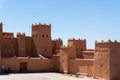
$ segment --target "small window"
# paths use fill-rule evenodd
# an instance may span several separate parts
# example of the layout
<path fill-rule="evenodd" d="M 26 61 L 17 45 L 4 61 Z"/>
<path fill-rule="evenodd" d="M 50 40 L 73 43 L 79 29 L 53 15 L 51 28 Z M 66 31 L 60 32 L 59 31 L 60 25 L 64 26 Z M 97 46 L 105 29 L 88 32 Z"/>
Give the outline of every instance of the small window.
<path fill-rule="evenodd" d="M 44 39 L 44 34 L 42 36 Z"/>
<path fill-rule="evenodd" d="M 33 36 L 34 38 L 34 33 Z"/>
<path fill-rule="evenodd" d="M 47 51 L 45 48 L 45 53 Z"/>
<path fill-rule="evenodd" d="M 36 36 L 37 38 L 37 33 Z"/>
<path fill-rule="evenodd" d="M 45 36 L 48 37 L 48 35 Z"/>
<path fill-rule="evenodd" d="M 101 66 L 102 67 L 103 67 L 102 63 Z"/>

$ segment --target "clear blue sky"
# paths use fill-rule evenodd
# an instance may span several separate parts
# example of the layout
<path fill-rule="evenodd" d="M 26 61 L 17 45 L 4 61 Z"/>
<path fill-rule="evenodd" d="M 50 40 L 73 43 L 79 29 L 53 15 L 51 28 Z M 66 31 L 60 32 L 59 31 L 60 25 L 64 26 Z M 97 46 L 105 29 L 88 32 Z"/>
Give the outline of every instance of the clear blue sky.
<path fill-rule="evenodd" d="M 86 38 L 87 42 L 87 47 L 90 48 L 94 48 L 94 44 L 95 40 L 99 40 L 98 41 L 102 40 L 106 40 L 110 39 L 112 40 L 116 40 L 120 41 L 120 0 L 0 0 L 0 22 L 3 22 L 4 26 L 3 31 L 14 32 L 16 35 L 16 32 L 25 32 L 27 36 L 28 35 L 31 35 L 31 24 L 40 22 L 49 24 L 50 22 L 52 25 L 52 39 L 59 38 L 59 37 L 63 39 L 65 45 L 67 42 L 68 38 L 73 38 L 73 37 L 77 39 L 79 38 L 83 39 Z"/>

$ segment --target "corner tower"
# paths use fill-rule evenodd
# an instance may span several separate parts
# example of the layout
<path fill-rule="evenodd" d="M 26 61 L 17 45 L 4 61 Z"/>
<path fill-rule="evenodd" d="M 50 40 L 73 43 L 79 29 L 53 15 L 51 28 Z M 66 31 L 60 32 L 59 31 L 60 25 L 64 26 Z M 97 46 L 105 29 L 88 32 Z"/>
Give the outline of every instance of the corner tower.
<path fill-rule="evenodd" d="M 102 42 L 95 42 L 95 52 L 94 59 L 95 59 L 94 63 L 95 61 L 94 66 L 95 64 L 94 71 L 96 72 L 94 72 L 96 77 L 102 77 L 106 79 L 107 80 L 120 80 L 120 75 L 119 77 L 120 71 L 120 42 L 117 42 L 116 39 L 113 43 L 111 40 L 106 41 L 108 42 L 100 41 Z"/>
<path fill-rule="evenodd" d="M 42 24 L 38 23 L 40 24 L 35 24 L 33 25 L 32 23 L 32 31 L 33 43 L 34 45 L 33 50 L 34 54 L 38 54 L 38 56 L 41 56 L 42 54 L 43 57 L 50 58 L 52 57 L 52 47 L 51 32 L 51 24 L 47 25 L 48 24 Z"/>
<path fill-rule="evenodd" d="M 77 40 L 73 38 L 74 39 L 69 39 L 68 42 L 68 47 L 72 47 L 76 48 L 76 57 L 79 58 L 83 58 L 82 50 L 83 51 L 87 50 L 86 49 L 86 39 L 79 39 Z"/>

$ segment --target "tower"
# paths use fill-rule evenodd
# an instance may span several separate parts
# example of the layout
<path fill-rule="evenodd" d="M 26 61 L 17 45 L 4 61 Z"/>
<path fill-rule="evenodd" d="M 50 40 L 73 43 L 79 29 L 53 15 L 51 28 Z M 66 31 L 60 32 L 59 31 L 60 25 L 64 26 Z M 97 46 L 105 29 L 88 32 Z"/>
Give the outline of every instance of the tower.
<path fill-rule="evenodd" d="M 52 47 L 51 32 L 51 24 L 47 25 L 48 24 L 39 24 L 41 23 L 33 25 L 32 26 L 32 30 L 33 44 L 34 45 L 33 50 L 34 54 L 38 54 L 38 56 L 42 55 L 43 57 L 50 58 L 52 57 Z"/>
<path fill-rule="evenodd" d="M 1 52 L 2 40 L 2 29 L 3 25 L 4 24 L 0 23 L 0 72 L 1 72 L 2 60 L 1 62 L 2 56 L 1 55 L 2 53 Z"/>
<path fill-rule="evenodd" d="M 21 57 L 26 57 L 27 56 L 26 51 L 26 44 L 25 46 L 26 42 L 25 37 L 25 33 L 17 33 L 18 43 L 18 56 Z"/>
<path fill-rule="evenodd" d="M 86 50 L 86 39 L 83 40 L 79 39 L 77 40 L 73 38 L 74 39 L 69 39 L 68 42 L 68 47 L 74 47 L 76 50 L 76 57 L 79 58 L 83 58 L 83 56 L 82 51 Z"/>
<path fill-rule="evenodd" d="M 63 46 L 63 42 L 62 39 L 58 38 L 60 39 L 56 39 L 52 41 L 52 51 L 53 55 L 59 53 L 60 51 L 60 46 Z"/>
<path fill-rule="evenodd" d="M 95 68 L 94 66 L 94 72 L 95 76 L 100 77 L 102 77 L 106 79 L 107 80 L 119 80 L 120 78 L 119 73 L 120 75 L 120 42 L 117 42 L 116 39 L 113 43 L 110 39 L 109 41 L 105 42 L 104 41 L 100 42 L 95 42 L 95 51 L 94 60 L 95 58 L 94 64 Z"/>

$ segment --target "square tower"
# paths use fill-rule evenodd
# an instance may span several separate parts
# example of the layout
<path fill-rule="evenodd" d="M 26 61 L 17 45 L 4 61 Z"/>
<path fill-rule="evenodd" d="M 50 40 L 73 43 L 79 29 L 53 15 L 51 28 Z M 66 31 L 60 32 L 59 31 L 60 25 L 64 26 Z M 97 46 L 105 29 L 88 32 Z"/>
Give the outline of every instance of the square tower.
<path fill-rule="evenodd" d="M 52 57 L 52 47 L 51 32 L 51 24 L 47 25 L 48 24 L 39 24 L 41 23 L 33 25 L 32 26 L 32 30 L 33 44 L 34 45 L 33 50 L 34 54 L 38 54 L 38 56 L 42 55 L 43 57 L 50 58 Z"/>
<path fill-rule="evenodd" d="M 106 79 L 107 80 L 120 80 L 120 75 L 119 77 L 120 71 L 120 42 L 114 41 L 116 42 L 112 42 L 110 39 L 108 42 L 102 42 L 104 41 L 100 42 L 96 42 L 95 45 L 95 57 L 94 55 L 95 63 L 94 62 L 95 67 L 94 70 L 95 76 L 100 77 L 102 77 Z"/>
<path fill-rule="evenodd" d="M 72 47 L 76 48 L 76 51 L 75 55 L 76 53 L 76 58 L 83 58 L 82 50 L 83 51 L 87 50 L 86 49 L 86 39 L 83 40 L 79 39 L 77 40 L 73 38 L 74 39 L 69 39 L 68 42 L 68 47 Z"/>

